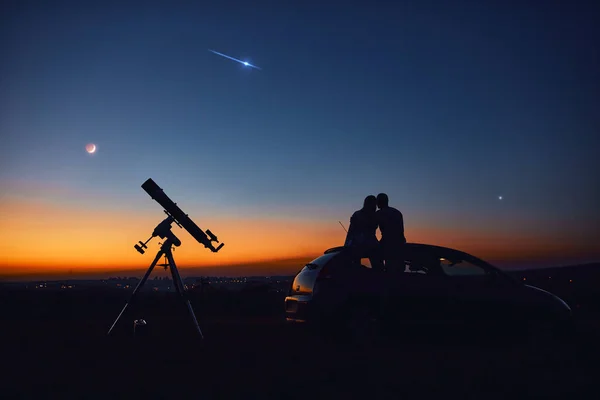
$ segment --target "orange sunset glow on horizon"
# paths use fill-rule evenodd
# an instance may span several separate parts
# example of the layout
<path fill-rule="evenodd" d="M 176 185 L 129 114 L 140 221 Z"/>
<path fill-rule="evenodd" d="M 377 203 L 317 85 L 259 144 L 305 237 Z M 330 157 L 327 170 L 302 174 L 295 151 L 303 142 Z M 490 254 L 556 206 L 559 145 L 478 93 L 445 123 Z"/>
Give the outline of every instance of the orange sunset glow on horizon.
<path fill-rule="evenodd" d="M 78 203 L 68 204 L 36 198 L 5 196 L 0 200 L 2 223 L 0 227 L 0 244 L 3 257 L 0 263 L 0 276 L 7 278 L 32 276 L 117 274 L 122 271 L 143 273 L 158 250 L 160 238 L 153 238 L 143 256 L 132 248 L 139 240 L 146 241 L 154 228 L 162 219 L 160 206 L 136 211 L 88 207 Z M 189 214 L 202 229 L 211 229 L 226 246 L 218 253 L 212 253 L 194 239 L 184 230 L 173 224 L 173 232 L 182 240 L 182 246 L 175 248 L 174 257 L 183 274 L 196 272 L 201 273 L 209 267 L 212 274 L 261 274 L 265 272 L 287 274 L 296 272 L 305 263 L 323 253 L 325 249 L 341 245 L 346 234 L 335 220 L 290 218 L 283 215 L 252 217 L 213 215 L 207 216 Z M 456 229 L 451 230 L 413 224 L 407 227 L 407 236 L 410 242 L 430 243 L 460 249 L 490 261 L 505 263 L 516 262 L 549 261 L 557 257 L 574 257 L 591 252 L 591 248 L 582 242 L 557 244 L 552 238 L 502 235 Z"/>

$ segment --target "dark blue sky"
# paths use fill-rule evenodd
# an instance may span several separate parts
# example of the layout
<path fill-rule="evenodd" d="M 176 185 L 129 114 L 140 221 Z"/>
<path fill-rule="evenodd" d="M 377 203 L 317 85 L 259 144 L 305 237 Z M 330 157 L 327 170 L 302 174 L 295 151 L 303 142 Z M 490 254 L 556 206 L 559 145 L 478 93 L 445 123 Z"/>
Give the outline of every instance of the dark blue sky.
<path fill-rule="evenodd" d="M 8 190 L 13 182 L 53 182 L 87 192 L 108 195 L 109 199 L 89 205 L 94 208 L 139 201 L 139 185 L 149 177 L 178 193 L 178 200 L 213 206 L 219 212 L 267 215 L 275 211 L 292 215 L 346 220 L 367 194 L 386 191 L 392 203 L 405 213 L 409 239 L 411 227 L 422 225 L 512 232 L 563 233 L 554 240 L 565 240 L 574 235 L 588 238 L 599 232 L 600 58 L 598 8 L 591 2 L 508 2 L 504 1 L 332 2 L 198 2 L 44 2 L 8 1 L 2 5 L 0 83 L 0 183 Z M 261 66 L 260 72 L 207 52 L 210 48 Z M 99 152 L 90 158 L 83 148 L 89 141 L 97 144 Z"/>

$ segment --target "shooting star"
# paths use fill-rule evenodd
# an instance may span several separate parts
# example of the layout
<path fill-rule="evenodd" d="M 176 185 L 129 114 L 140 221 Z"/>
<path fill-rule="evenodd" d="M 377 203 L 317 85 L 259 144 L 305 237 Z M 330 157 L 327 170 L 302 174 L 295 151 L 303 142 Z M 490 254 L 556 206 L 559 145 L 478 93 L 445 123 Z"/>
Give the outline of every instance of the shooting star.
<path fill-rule="evenodd" d="M 253 68 L 258 70 L 262 70 L 261 68 L 250 63 L 249 62 L 240 60 L 229 56 L 219 52 L 209 49 L 208 50 L 208 51 L 220 56 L 224 57 L 231 60 L 235 61 L 247 67 Z"/>

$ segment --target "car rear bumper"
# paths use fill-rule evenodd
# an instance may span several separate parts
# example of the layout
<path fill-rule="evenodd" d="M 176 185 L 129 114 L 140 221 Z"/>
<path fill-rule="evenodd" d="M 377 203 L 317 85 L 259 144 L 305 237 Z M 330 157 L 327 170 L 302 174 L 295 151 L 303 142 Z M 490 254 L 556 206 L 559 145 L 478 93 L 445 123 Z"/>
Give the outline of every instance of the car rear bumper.
<path fill-rule="evenodd" d="M 311 301 L 312 296 L 304 295 L 294 295 L 285 297 L 285 309 L 286 321 L 292 323 L 305 323 L 310 320 L 311 312 Z"/>

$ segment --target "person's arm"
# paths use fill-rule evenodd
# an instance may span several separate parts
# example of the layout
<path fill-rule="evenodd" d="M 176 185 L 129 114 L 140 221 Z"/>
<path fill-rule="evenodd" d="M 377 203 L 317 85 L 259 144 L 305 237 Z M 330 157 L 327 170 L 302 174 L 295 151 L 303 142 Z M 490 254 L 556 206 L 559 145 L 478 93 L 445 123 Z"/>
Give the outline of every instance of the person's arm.
<path fill-rule="evenodd" d="M 401 231 L 402 239 L 404 243 L 408 242 L 406 240 L 404 229 L 403 213 L 399 212 L 399 220 Z"/>
<path fill-rule="evenodd" d="M 375 212 L 375 220 L 376 224 L 375 233 L 375 235 L 378 229 L 379 229 L 380 235 L 381 238 L 382 236 L 380 221 L 381 214 L 379 210 Z"/>
<path fill-rule="evenodd" d="M 344 244 L 344 246 L 350 246 L 352 242 L 354 230 L 354 223 L 353 225 L 354 217 L 354 213 L 350 219 L 350 222 L 346 237 Z"/>
<path fill-rule="evenodd" d="M 383 238 L 383 233 L 382 225 L 385 225 L 384 218 L 382 210 L 378 210 L 375 215 L 376 216 L 377 228 L 380 232 L 380 237 Z"/>

